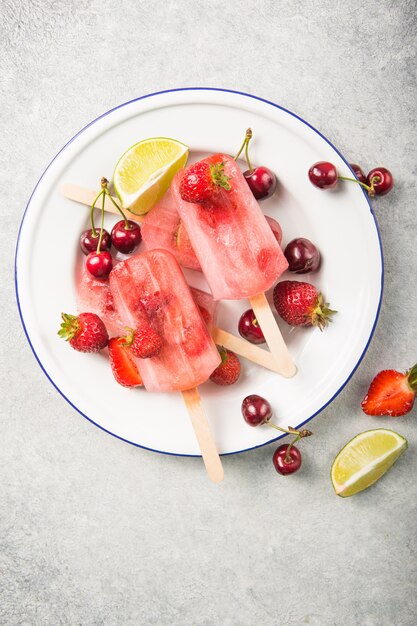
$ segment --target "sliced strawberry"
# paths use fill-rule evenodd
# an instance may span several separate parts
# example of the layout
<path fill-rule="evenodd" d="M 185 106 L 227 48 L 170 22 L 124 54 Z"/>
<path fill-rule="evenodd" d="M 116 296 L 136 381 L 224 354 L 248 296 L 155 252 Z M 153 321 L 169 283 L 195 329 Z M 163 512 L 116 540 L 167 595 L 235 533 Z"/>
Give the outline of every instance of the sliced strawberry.
<path fill-rule="evenodd" d="M 413 368 L 404 374 L 394 370 L 385 370 L 380 372 L 373 380 L 365 397 L 361 403 L 362 409 L 366 414 L 378 416 L 383 415 L 396 416 L 400 416 L 409 412 L 413 408 L 417 387 L 417 363 Z"/>
<path fill-rule="evenodd" d="M 125 343 L 125 338 L 121 337 L 115 337 L 110 340 L 108 346 L 110 363 L 114 377 L 119 384 L 126 387 L 134 387 L 143 385 L 137 366 L 132 355 L 130 347 Z"/>

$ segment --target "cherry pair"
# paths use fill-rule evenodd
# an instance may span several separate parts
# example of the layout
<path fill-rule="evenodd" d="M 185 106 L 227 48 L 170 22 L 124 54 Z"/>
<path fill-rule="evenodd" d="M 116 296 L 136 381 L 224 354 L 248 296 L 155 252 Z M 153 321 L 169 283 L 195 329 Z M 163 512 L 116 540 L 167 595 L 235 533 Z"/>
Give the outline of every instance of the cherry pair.
<path fill-rule="evenodd" d="M 296 435 L 295 438 L 290 444 L 283 444 L 276 449 L 273 455 L 273 463 L 276 471 L 282 475 L 288 475 L 294 473 L 300 469 L 302 462 L 301 452 L 294 445 L 298 440 L 312 435 L 312 432 L 306 429 L 299 431 L 291 427 L 287 429 L 282 428 L 270 422 L 273 413 L 270 403 L 264 398 L 255 394 L 248 396 L 243 400 L 241 410 L 245 421 L 251 426 L 255 427 L 262 424 L 266 424 L 282 432 Z"/>
<path fill-rule="evenodd" d="M 80 238 L 80 246 L 84 254 L 88 255 L 86 262 L 86 266 L 91 275 L 97 278 L 104 279 L 108 277 L 113 266 L 113 260 L 109 251 L 112 245 L 120 252 L 128 254 L 134 251 L 141 241 L 142 237 L 140 227 L 136 222 L 127 219 L 122 210 L 110 194 L 107 188 L 108 181 L 104 176 L 101 180 L 101 189 L 94 200 L 90 210 L 90 219 L 92 228 L 83 232 Z M 104 207 L 106 194 L 124 218 L 115 224 L 110 234 L 104 228 Z M 100 197 L 102 198 L 101 221 L 101 228 L 96 230 L 95 226 L 93 214 L 95 206 Z"/>
<path fill-rule="evenodd" d="M 350 165 L 355 174 L 356 178 L 339 176 L 336 168 L 332 163 L 324 161 L 320 161 L 311 166 L 308 173 L 309 178 L 312 184 L 321 189 L 330 189 L 336 187 L 339 180 L 355 182 L 361 185 L 367 192 L 370 197 L 377 195 L 386 195 L 392 188 L 394 183 L 392 175 L 390 171 L 383 167 L 378 167 L 371 170 L 366 177 L 360 165 L 354 164 Z"/>

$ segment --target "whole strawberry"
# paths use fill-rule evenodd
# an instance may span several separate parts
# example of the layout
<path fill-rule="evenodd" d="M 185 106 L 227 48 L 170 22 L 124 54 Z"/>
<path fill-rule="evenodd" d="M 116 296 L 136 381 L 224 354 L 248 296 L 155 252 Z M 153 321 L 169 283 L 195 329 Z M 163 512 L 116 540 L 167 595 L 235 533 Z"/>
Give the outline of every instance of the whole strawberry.
<path fill-rule="evenodd" d="M 409 412 L 413 407 L 417 389 L 417 364 L 405 373 L 401 373 L 394 370 L 386 370 L 379 372 L 372 382 L 366 395 L 361 404 L 363 412 L 368 415 L 381 416 L 379 415 L 400 416 Z"/>
<path fill-rule="evenodd" d="M 273 299 L 275 307 L 278 313 L 286 322 L 292 326 L 316 326 L 323 330 L 331 320 L 331 316 L 337 312 L 330 309 L 328 303 L 324 302 L 323 296 L 312 284 L 298 281 L 283 281 L 276 285 L 273 292 Z"/>
<path fill-rule="evenodd" d="M 131 341 L 130 346 L 132 353 L 139 358 L 148 358 L 157 356 L 161 351 L 163 343 L 161 336 L 151 326 L 145 326 L 140 328 L 139 328 L 134 332 L 133 337 L 127 342 Z"/>
<path fill-rule="evenodd" d="M 119 384 L 125 387 L 135 387 L 143 385 L 137 366 L 134 359 L 124 337 L 114 337 L 110 339 L 108 346 L 110 364 L 115 379 Z"/>
<path fill-rule="evenodd" d="M 210 380 L 219 385 L 230 385 L 235 383 L 239 378 L 241 369 L 240 362 L 237 356 L 231 351 L 220 346 L 219 351 L 222 360 L 220 365 L 216 368 L 210 376 Z"/>
<path fill-rule="evenodd" d="M 230 190 L 229 178 L 224 174 L 224 162 L 212 164 L 202 161 L 192 165 L 185 170 L 183 177 L 181 181 L 179 191 L 183 200 L 192 203 L 198 203 L 203 204 L 213 200 L 221 189 Z"/>
<path fill-rule="evenodd" d="M 72 347 L 77 351 L 91 353 L 98 352 L 107 346 L 109 339 L 107 330 L 103 322 L 100 317 L 93 313 L 82 313 L 77 316 L 62 313 L 62 320 L 61 327 L 58 333 L 59 336 L 69 342 Z"/>

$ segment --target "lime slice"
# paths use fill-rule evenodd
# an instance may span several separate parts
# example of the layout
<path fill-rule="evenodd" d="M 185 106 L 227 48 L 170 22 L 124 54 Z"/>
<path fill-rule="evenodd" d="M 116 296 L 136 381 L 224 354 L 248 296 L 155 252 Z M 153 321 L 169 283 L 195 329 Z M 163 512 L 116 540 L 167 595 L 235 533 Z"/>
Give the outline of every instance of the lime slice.
<path fill-rule="evenodd" d="M 331 479 L 336 494 L 343 497 L 351 496 L 367 488 L 379 479 L 393 464 L 397 459 L 407 448 L 407 440 L 396 432 L 386 429 L 374 429 L 359 434 L 346 444 L 336 457 L 331 468 Z"/>
<path fill-rule="evenodd" d="M 173 139 L 161 137 L 156 137 L 143 140 L 135 144 L 126 151 L 119 160 L 114 170 L 113 181 L 115 190 L 120 199 L 122 206 L 137 214 L 145 214 L 158 202 L 167 191 L 176 172 L 185 166 L 188 157 L 189 149 L 186 145 Z"/>

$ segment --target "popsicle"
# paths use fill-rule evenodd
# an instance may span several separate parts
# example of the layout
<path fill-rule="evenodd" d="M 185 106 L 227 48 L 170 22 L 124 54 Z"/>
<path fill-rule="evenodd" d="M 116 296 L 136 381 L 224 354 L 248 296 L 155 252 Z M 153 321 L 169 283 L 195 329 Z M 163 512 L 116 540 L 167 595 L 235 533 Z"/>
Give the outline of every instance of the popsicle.
<path fill-rule="evenodd" d="M 172 254 L 162 249 L 156 249 L 135 256 L 116 265 L 110 275 L 110 285 L 114 299 L 115 307 L 120 317 L 126 325 L 136 330 L 148 325 L 162 337 L 162 348 L 157 356 L 136 360 L 146 390 L 159 392 L 181 391 L 191 419 L 207 470 L 213 481 L 218 482 L 223 479 L 223 469 L 200 402 L 197 386 L 206 381 L 221 361 L 219 353 L 209 333 L 178 264 Z"/>
<path fill-rule="evenodd" d="M 270 349 L 279 364 L 281 373 L 288 377 L 295 375 L 296 369 L 266 299 L 264 292 L 269 289 L 288 267 L 287 261 L 245 179 L 237 164 L 229 155 L 217 154 L 199 162 L 213 168 L 222 168 L 222 173 L 228 181 L 229 189 L 219 188 L 209 201 L 200 204 L 186 201 L 182 198 L 180 189 L 183 179 L 195 164 L 177 173 L 174 178 L 171 189 L 180 218 L 184 224 L 197 257 L 215 299 L 236 299 L 249 298 Z"/>

